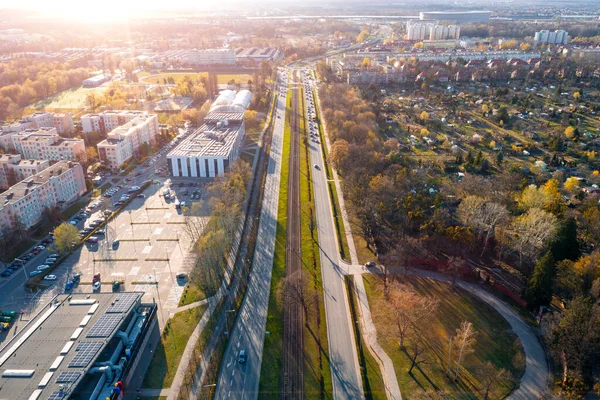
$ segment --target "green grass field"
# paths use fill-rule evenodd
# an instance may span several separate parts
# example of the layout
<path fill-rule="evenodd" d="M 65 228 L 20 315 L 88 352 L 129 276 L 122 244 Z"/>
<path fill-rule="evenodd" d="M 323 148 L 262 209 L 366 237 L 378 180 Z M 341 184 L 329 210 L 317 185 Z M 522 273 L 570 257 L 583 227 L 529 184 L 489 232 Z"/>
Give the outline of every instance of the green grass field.
<path fill-rule="evenodd" d="M 190 336 L 200 320 L 207 307 L 203 305 L 176 314 L 170 319 L 161 336 L 161 340 L 157 346 L 151 363 L 144 378 L 143 387 L 150 388 L 170 388 L 184 350 Z"/>
<path fill-rule="evenodd" d="M 379 335 L 377 340 L 393 361 L 397 378 L 403 395 L 411 398 L 421 389 L 428 390 L 437 389 L 453 398 L 468 399 L 481 399 L 485 396 L 480 391 L 481 387 L 476 367 L 489 360 L 496 368 L 504 368 L 512 374 L 514 382 L 507 382 L 490 398 L 502 398 L 507 395 L 524 372 L 525 358 L 521 344 L 505 319 L 492 308 L 461 289 L 452 289 L 450 285 L 424 278 L 401 276 L 401 282 L 407 284 L 420 294 L 434 297 L 440 301 L 438 310 L 425 331 L 417 331 L 419 336 L 424 338 L 429 362 L 421 365 L 408 375 L 410 360 L 405 351 L 399 348 L 399 338 Z M 466 356 L 458 381 L 454 382 L 448 378 L 445 372 L 447 360 L 449 339 L 460 325 L 463 320 L 471 322 L 477 334 L 473 354 Z M 379 276 L 364 276 L 367 293 L 371 310 L 380 310 L 389 307 L 383 295 L 383 282 Z M 412 338 L 409 336 L 405 341 L 406 349 L 411 349 Z M 374 318 L 375 325 L 379 331 L 383 320 Z"/>
<path fill-rule="evenodd" d="M 97 95 L 103 94 L 107 87 L 88 88 L 78 87 L 80 88 L 69 89 L 65 91 L 58 93 L 43 100 L 39 101 L 28 107 L 30 109 L 34 109 L 38 110 L 42 109 L 51 110 L 55 110 L 66 109 L 68 110 L 85 109 L 85 98 L 90 93 L 94 93 Z"/>
<path fill-rule="evenodd" d="M 185 287 L 181 298 L 179 302 L 179 307 L 183 306 L 205 299 L 206 297 L 204 293 L 200 287 L 189 282 L 188 282 Z"/>

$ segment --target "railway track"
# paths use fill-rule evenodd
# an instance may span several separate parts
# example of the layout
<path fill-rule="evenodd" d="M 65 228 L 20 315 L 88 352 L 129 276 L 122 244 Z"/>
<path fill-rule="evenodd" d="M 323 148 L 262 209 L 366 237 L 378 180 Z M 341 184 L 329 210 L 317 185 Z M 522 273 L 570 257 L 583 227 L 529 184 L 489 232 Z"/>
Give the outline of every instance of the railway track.
<path fill-rule="evenodd" d="M 287 286 L 284 296 L 283 340 L 281 398 L 287 400 L 304 399 L 303 363 L 303 317 L 301 301 L 298 297 L 302 290 L 291 287 L 303 284 L 302 277 L 301 247 L 300 196 L 300 115 L 298 111 L 299 103 L 298 99 L 299 89 L 292 90 L 290 123 L 291 127 L 291 140 L 288 181 L 287 228 L 286 251 L 286 277 L 291 277 L 291 284 Z"/>

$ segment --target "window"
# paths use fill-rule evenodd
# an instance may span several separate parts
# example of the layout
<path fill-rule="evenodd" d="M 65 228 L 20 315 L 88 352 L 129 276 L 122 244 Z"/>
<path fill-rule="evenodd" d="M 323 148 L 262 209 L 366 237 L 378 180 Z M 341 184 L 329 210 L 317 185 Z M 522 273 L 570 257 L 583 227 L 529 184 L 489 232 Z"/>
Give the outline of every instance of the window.
<path fill-rule="evenodd" d="M 205 175 L 203 176 L 207 177 L 209 176 L 209 174 L 208 159 L 206 159 L 204 160 L 205 164 Z"/>
<path fill-rule="evenodd" d="M 199 159 L 197 158 L 195 159 L 196 169 L 196 174 L 197 176 L 201 176 L 200 173 L 200 166 Z"/>
<path fill-rule="evenodd" d="M 187 157 L 186 156 L 187 173 L 187 177 L 192 176 L 190 163 L 190 159 Z"/>
<path fill-rule="evenodd" d="M 182 170 L 181 159 L 178 158 L 177 160 L 178 170 L 179 175 L 177 176 L 183 176 L 182 174 Z"/>

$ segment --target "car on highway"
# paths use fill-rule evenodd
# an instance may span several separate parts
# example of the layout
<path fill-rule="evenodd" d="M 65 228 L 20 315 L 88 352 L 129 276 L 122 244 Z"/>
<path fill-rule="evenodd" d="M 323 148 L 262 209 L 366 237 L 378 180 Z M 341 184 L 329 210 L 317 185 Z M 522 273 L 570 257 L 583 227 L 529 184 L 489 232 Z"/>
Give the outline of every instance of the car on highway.
<path fill-rule="evenodd" d="M 241 364 L 245 363 L 247 359 L 246 351 L 245 350 L 241 350 L 238 357 L 238 362 Z"/>
<path fill-rule="evenodd" d="M 30 278 L 31 277 L 34 277 L 43 273 L 42 271 L 36 270 L 29 273 Z"/>
<path fill-rule="evenodd" d="M 44 280 L 53 281 L 57 279 L 57 276 L 55 275 L 48 275 L 43 278 Z"/>
<path fill-rule="evenodd" d="M 320 167 L 316 164 L 314 164 L 314 168 L 318 170 L 320 170 Z"/>

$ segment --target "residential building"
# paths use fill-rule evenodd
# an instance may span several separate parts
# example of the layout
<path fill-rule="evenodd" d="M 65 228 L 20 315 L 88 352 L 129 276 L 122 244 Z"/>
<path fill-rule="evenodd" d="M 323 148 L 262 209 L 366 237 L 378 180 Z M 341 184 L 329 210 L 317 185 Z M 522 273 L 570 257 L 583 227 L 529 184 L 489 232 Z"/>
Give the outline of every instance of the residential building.
<path fill-rule="evenodd" d="M 43 209 L 56 206 L 61 207 L 74 200 L 86 192 L 86 187 L 84 173 L 80 164 L 72 161 L 60 161 L 38 173 L 19 182 L 0 195 L 0 226 L 11 226 L 13 217 L 19 218 L 26 228 L 30 228 L 41 220 Z"/>
<path fill-rule="evenodd" d="M 460 39 L 460 26 L 456 25 L 441 25 L 437 23 L 425 23 L 408 21 L 407 24 L 407 39 L 412 41 L 433 40 Z"/>
<path fill-rule="evenodd" d="M 122 125 L 126 124 L 136 118 L 146 116 L 149 114 L 143 111 L 125 110 L 109 110 L 100 113 L 83 115 L 81 118 L 82 129 L 84 133 L 94 132 L 98 132 L 105 134 Z"/>
<path fill-rule="evenodd" d="M 153 351 L 156 335 L 160 334 L 157 319 L 157 303 L 150 301 L 146 304 L 142 299 L 144 292 L 109 292 L 58 294 L 50 299 L 47 304 L 41 303 L 39 312 L 32 313 L 24 327 L 6 339 L 0 351 L 0 365 L 2 369 L 2 397 L 13 400 L 80 399 L 122 399 L 127 387 L 133 393 L 132 379 L 144 375 L 148 364 L 147 360 L 142 361 L 142 357 Z"/>
<path fill-rule="evenodd" d="M 16 154 L 0 154 L 0 189 L 6 189 L 20 181 L 39 173 L 50 166 L 49 161 L 47 160 L 23 160 L 21 155 Z"/>
<path fill-rule="evenodd" d="M 236 94 L 231 91 L 223 91 L 213 104 L 202 125 L 198 131 L 183 141 L 167 155 L 167 164 L 172 177 L 210 177 L 223 176 L 230 166 L 240 154 L 245 134 L 244 113 L 250 102 L 252 95 L 249 91 L 243 90 Z"/>
<path fill-rule="evenodd" d="M 72 135 L 74 132 L 74 124 L 73 119 L 71 113 L 55 113 L 52 115 L 53 121 L 53 127 L 57 129 L 57 132 L 61 135 Z"/>
<path fill-rule="evenodd" d="M 193 50 L 187 52 L 187 64 L 192 65 L 236 65 L 236 53 L 235 49 L 225 48 L 220 49 L 215 49 Z"/>
<path fill-rule="evenodd" d="M 85 87 L 89 88 L 101 86 L 102 84 L 111 80 L 112 76 L 109 74 L 98 74 L 94 76 L 93 76 L 82 81 L 82 86 Z"/>
<path fill-rule="evenodd" d="M 568 44 L 568 32 L 564 30 L 556 30 L 552 32 L 548 30 L 542 30 L 537 32 L 536 31 L 534 38 L 535 42 L 541 43 L 554 44 Z"/>
<path fill-rule="evenodd" d="M 72 134 L 74 130 L 72 115 L 68 113 L 37 112 L 24 117 L 19 121 L 1 126 L 1 130 L 4 132 L 20 132 L 29 129 L 55 128 L 59 134 Z"/>
<path fill-rule="evenodd" d="M 83 139 L 73 138 L 62 138 L 56 133 L 43 130 L 29 130 L 19 133 L 19 145 L 17 150 L 25 159 L 45 160 L 60 161 L 60 160 L 83 161 L 87 160 L 84 141 Z"/>
<path fill-rule="evenodd" d="M 158 118 L 156 114 L 143 114 L 121 126 L 115 128 L 107 134 L 107 138 L 97 145 L 98 152 L 101 162 L 111 169 L 116 170 L 122 167 L 124 163 L 139 155 L 142 150 L 142 146 L 146 145 L 150 146 L 155 144 L 159 133 L 159 129 Z"/>

